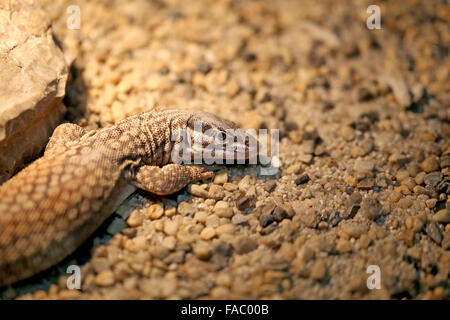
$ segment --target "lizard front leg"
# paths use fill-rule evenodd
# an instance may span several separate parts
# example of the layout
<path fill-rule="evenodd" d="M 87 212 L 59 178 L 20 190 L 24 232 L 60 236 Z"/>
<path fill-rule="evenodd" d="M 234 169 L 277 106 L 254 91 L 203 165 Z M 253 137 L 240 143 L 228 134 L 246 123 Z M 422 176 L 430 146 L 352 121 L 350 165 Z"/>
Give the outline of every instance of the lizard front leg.
<path fill-rule="evenodd" d="M 201 166 L 187 166 L 176 164 L 169 164 L 162 167 L 146 165 L 140 167 L 138 170 L 136 175 L 135 186 L 139 188 L 158 195 L 166 195 L 174 193 L 180 190 L 190 183 L 211 178 L 214 176 L 213 172 L 205 171 Z"/>

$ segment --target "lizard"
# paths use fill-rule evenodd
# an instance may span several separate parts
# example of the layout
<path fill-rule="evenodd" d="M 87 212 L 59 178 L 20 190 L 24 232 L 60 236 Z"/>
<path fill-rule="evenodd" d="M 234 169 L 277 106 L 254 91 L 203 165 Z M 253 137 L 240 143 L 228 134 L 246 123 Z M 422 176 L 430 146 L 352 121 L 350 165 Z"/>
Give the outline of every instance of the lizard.
<path fill-rule="evenodd" d="M 60 124 L 53 132 L 42 156 L 0 186 L 0 287 L 25 279 L 56 264 L 73 252 L 105 221 L 119 205 L 138 188 L 157 195 L 167 195 L 177 192 L 191 183 L 212 178 L 215 174 L 199 165 L 186 165 L 174 162 L 172 151 L 180 140 L 172 141 L 171 135 L 178 130 L 186 130 L 191 143 L 203 138 L 200 147 L 204 147 L 207 140 L 204 133 L 208 128 L 223 134 L 240 134 L 236 124 L 207 112 L 163 108 L 132 116 L 105 128 L 89 131 L 73 123 Z M 228 142 L 232 155 L 236 159 L 248 159 L 248 138 L 235 136 L 223 142 L 223 150 Z M 202 132 L 193 131 L 195 122 L 202 124 Z M 194 150 L 189 152 L 192 159 Z"/>

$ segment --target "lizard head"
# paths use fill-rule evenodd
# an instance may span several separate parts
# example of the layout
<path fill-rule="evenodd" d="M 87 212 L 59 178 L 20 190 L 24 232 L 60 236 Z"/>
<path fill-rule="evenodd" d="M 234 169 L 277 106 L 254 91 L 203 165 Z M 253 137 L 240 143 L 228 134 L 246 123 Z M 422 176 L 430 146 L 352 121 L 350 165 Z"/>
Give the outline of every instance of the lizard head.
<path fill-rule="evenodd" d="M 183 141 L 182 145 L 184 156 L 190 159 L 201 159 L 209 164 L 216 163 L 221 164 L 226 162 L 227 164 L 238 163 L 245 163 L 249 158 L 252 152 L 256 152 L 257 148 L 257 142 L 256 138 L 245 131 L 233 122 L 219 117 L 210 113 L 195 111 L 190 111 L 185 113 L 185 131 L 182 139 L 178 138 L 178 142 Z"/>

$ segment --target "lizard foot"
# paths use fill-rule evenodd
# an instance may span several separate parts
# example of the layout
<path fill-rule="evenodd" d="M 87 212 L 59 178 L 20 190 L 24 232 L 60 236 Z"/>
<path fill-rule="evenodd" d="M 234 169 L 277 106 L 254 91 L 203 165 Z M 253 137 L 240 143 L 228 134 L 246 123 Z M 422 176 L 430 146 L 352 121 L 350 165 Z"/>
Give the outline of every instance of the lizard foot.
<path fill-rule="evenodd" d="M 214 176 L 214 172 L 206 171 L 201 166 L 188 166 L 176 164 L 169 164 L 162 167 L 146 165 L 139 168 L 136 175 L 135 185 L 139 188 L 158 195 L 166 195 L 174 193 L 180 190 L 189 184 L 202 180 L 210 179 Z"/>

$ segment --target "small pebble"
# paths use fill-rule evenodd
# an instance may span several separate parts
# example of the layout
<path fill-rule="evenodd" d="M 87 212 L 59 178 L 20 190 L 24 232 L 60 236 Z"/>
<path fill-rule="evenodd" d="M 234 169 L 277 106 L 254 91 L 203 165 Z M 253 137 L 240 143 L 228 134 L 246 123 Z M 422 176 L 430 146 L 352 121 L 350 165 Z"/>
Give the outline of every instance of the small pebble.
<path fill-rule="evenodd" d="M 211 258 L 213 251 L 213 250 L 210 244 L 206 242 L 199 242 L 194 248 L 194 253 L 197 258 L 201 260 L 208 260 Z"/>
<path fill-rule="evenodd" d="M 223 171 L 218 173 L 217 173 L 214 178 L 213 183 L 215 184 L 222 185 L 228 182 L 228 173 L 227 171 Z"/>
<path fill-rule="evenodd" d="M 236 225 L 246 224 L 248 222 L 248 218 L 242 214 L 240 212 L 232 217 L 232 223 Z"/>
<path fill-rule="evenodd" d="M 362 201 L 361 208 L 361 213 L 366 217 L 371 220 L 374 220 L 381 216 L 382 212 L 382 207 L 378 200 L 368 197 Z"/>
<path fill-rule="evenodd" d="M 316 260 L 311 269 L 310 276 L 310 278 L 314 280 L 319 281 L 323 280 L 325 277 L 327 272 L 327 268 L 326 264 L 324 260 Z"/>
<path fill-rule="evenodd" d="M 149 216 L 152 220 L 159 219 L 164 213 L 164 209 L 163 205 L 159 203 L 155 203 L 155 204 L 150 205 L 147 211 L 147 212 Z"/>
<path fill-rule="evenodd" d="M 208 192 L 205 188 L 201 186 L 196 184 L 192 184 L 189 189 L 189 192 L 194 196 L 200 197 L 203 198 L 207 198 L 209 197 Z"/>
<path fill-rule="evenodd" d="M 450 210 L 446 209 L 442 209 L 435 214 L 433 215 L 432 220 L 436 222 L 443 223 L 450 223 Z"/>
<path fill-rule="evenodd" d="M 344 140 L 348 142 L 354 140 L 355 136 L 355 132 L 352 127 L 347 126 L 343 126 L 341 130 L 341 134 Z"/>
<path fill-rule="evenodd" d="M 428 235 L 432 240 L 438 244 L 440 244 L 442 240 L 442 236 L 440 231 L 439 228 L 435 222 L 432 222 L 427 225 L 426 229 L 425 229 Z"/>
<path fill-rule="evenodd" d="M 245 254 L 250 252 L 256 249 L 258 246 L 257 242 L 251 238 L 247 236 L 238 236 L 232 244 L 234 249 L 235 250 L 237 254 Z"/>
<path fill-rule="evenodd" d="M 299 185 L 307 183 L 310 179 L 308 175 L 306 174 L 304 174 L 300 176 L 295 179 L 295 181 L 294 181 L 296 185 Z"/>
<path fill-rule="evenodd" d="M 136 210 L 134 210 L 130 215 L 127 220 L 127 224 L 131 227 L 134 228 L 140 226 L 143 222 L 144 218 L 140 212 Z"/>
<path fill-rule="evenodd" d="M 216 236 L 216 230 L 210 227 L 205 227 L 200 234 L 200 237 L 204 240 L 209 240 Z"/>
<path fill-rule="evenodd" d="M 208 193 L 208 197 L 209 199 L 220 200 L 224 198 L 225 197 L 225 193 L 222 187 L 214 184 L 210 186 Z"/>
<path fill-rule="evenodd" d="M 95 279 L 95 284 L 101 287 L 108 287 L 113 285 L 115 281 L 114 275 L 112 271 L 110 270 L 104 270 L 98 274 Z"/>
<path fill-rule="evenodd" d="M 435 156 L 430 156 L 423 161 L 421 165 L 422 170 L 426 173 L 428 173 L 439 170 L 439 163 Z"/>

